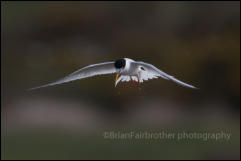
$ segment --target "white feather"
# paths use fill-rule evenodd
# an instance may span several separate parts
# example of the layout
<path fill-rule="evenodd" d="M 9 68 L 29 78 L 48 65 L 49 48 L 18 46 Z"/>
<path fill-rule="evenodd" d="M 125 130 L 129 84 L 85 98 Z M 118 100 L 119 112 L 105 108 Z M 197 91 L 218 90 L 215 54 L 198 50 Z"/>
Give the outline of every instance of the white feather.
<path fill-rule="evenodd" d="M 76 80 L 81 79 L 98 75 L 107 74 L 116 73 L 116 68 L 114 66 L 114 62 L 104 62 L 106 63 L 102 63 L 89 65 L 74 72 L 65 77 L 58 80 L 54 82 L 44 85 L 37 87 L 35 87 L 27 90 L 32 90 L 45 87 L 52 86 L 59 84 L 60 84 Z"/>

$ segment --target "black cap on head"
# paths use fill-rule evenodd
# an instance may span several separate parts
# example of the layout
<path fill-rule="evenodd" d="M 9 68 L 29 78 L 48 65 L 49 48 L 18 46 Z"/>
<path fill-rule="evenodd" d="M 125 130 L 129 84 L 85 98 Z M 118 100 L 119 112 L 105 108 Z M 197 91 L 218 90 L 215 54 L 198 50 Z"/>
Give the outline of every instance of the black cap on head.
<path fill-rule="evenodd" d="M 126 64 L 126 60 L 122 58 L 123 59 L 120 59 L 116 60 L 114 66 L 119 69 L 122 68 L 124 68 Z"/>

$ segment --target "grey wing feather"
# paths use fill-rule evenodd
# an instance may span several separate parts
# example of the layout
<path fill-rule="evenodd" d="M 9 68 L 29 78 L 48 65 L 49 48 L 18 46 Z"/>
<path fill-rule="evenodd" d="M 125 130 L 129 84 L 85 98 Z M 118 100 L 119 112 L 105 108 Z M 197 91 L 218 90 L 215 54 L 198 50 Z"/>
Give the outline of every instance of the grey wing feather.
<path fill-rule="evenodd" d="M 142 65 L 150 71 L 158 73 L 157 74 L 157 76 L 160 76 L 165 79 L 174 81 L 176 83 L 183 86 L 195 89 L 197 89 L 197 88 L 193 86 L 183 82 L 177 79 L 170 75 L 169 75 L 166 73 L 160 70 L 154 66 L 150 64 L 143 62 L 139 61 L 135 63 Z"/>
<path fill-rule="evenodd" d="M 85 78 L 90 77 L 97 75 L 109 74 L 117 72 L 114 66 L 114 62 L 104 62 L 106 63 L 93 64 L 82 68 L 72 73 L 67 76 L 56 81 L 48 84 L 37 87 L 31 88 L 27 90 L 32 90 L 45 87 L 51 86 L 68 82 L 76 80 Z"/>

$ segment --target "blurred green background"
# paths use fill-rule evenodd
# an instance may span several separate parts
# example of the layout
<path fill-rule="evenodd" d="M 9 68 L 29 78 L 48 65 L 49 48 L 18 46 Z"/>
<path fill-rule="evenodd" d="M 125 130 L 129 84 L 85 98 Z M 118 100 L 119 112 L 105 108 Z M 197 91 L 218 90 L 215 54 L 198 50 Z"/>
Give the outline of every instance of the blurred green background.
<path fill-rule="evenodd" d="M 1 159 L 240 159 L 240 2 L 1 2 L 1 122 Z M 114 84 L 114 75 L 105 75 L 76 81 L 27 93 L 25 89 L 37 86 L 54 81 L 80 68 L 90 64 L 116 60 L 124 57 L 144 61 L 152 64 L 171 75 L 177 78 L 200 88 L 200 90 L 192 90 L 162 79 L 156 79 L 143 83 L 140 87 L 127 83 L 120 83 L 115 89 Z M 181 141 L 160 139 L 156 140 L 140 139 L 142 140 L 128 139 L 118 140 L 104 139 L 103 133 L 107 131 L 123 132 L 134 131 L 152 131 L 159 132 L 163 131 L 182 132 L 218 132 L 223 131 L 231 134 L 231 139 L 227 141 L 223 140 L 216 141 L 186 140 Z"/>

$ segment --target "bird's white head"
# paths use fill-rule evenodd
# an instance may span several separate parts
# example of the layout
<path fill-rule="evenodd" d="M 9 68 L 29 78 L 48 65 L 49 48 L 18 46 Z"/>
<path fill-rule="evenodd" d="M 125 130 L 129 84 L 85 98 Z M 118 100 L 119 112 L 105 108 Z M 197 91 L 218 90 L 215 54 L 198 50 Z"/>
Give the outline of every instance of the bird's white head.
<path fill-rule="evenodd" d="M 117 60 L 116 60 L 114 64 L 114 65 L 116 69 L 117 74 L 116 75 L 116 81 L 120 75 L 121 74 L 122 74 L 129 70 L 131 62 L 134 62 L 134 60 L 127 58 L 122 58 Z"/>
<path fill-rule="evenodd" d="M 117 71 L 117 73 L 121 74 L 122 72 L 128 69 L 129 69 L 131 61 L 132 62 L 134 62 L 134 60 L 127 58 L 122 58 L 117 60 L 116 60 L 114 64 L 115 67 Z"/>

